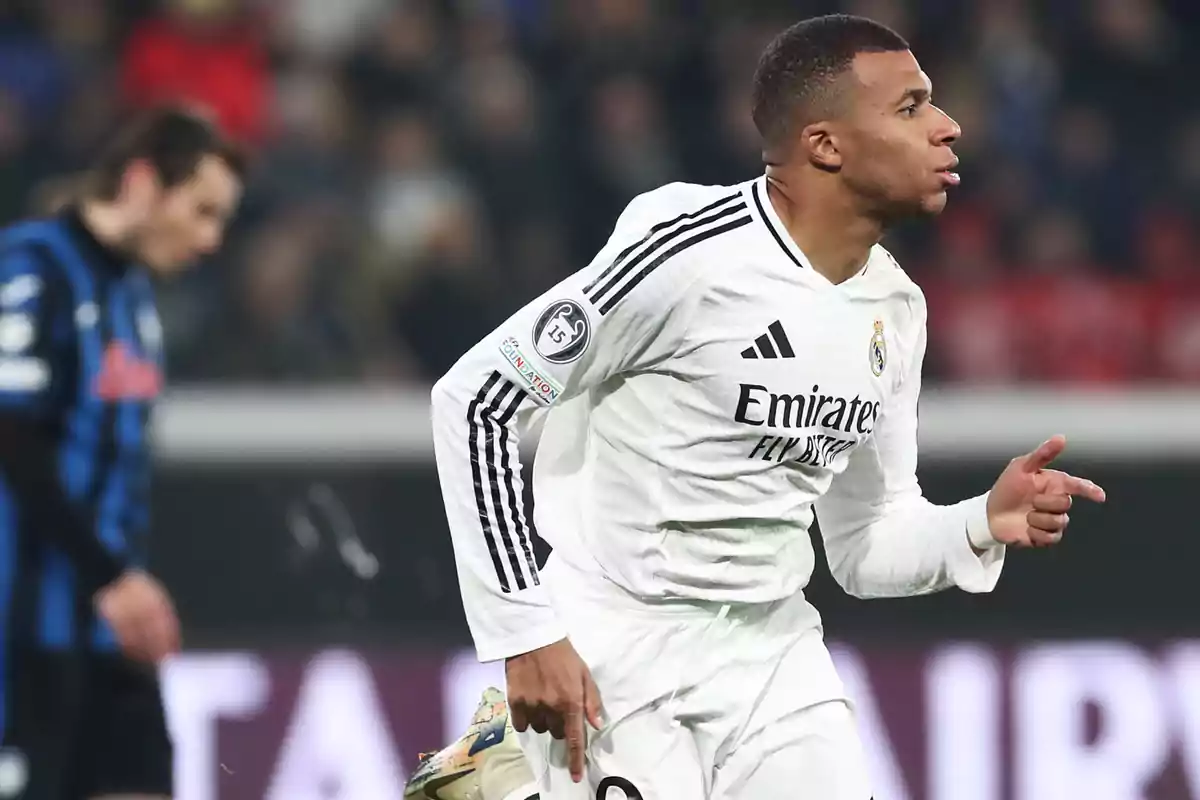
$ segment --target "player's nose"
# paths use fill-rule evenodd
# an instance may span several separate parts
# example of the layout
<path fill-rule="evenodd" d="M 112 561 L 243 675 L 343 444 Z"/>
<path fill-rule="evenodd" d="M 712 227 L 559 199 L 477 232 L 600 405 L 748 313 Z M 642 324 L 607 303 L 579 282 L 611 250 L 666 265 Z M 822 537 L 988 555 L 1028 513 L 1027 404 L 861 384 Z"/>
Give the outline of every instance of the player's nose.
<path fill-rule="evenodd" d="M 937 114 L 937 122 L 931 130 L 931 137 L 935 145 L 950 145 L 957 141 L 962 136 L 962 130 L 959 124 L 951 117 L 939 108 L 935 107 Z"/>

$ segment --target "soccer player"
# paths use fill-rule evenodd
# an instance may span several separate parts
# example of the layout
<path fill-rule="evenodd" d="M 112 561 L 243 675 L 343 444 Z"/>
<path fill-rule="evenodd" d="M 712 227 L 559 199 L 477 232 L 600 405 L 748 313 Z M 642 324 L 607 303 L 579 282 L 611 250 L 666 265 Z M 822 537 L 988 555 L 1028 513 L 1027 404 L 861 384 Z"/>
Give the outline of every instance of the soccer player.
<path fill-rule="evenodd" d="M 18 223 L 0 232 L 0 578 L 0 632 L 4 644 L 0 714 L 0 796 L 29 800 L 166 797 L 172 792 L 172 753 L 154 665 L 179 647 L 179 625 L 167 592 L 145 569 L 150 459 L 145 431 L 151 406 L 162 385 L 162 333 L 152 292 L 152 277 L 170 277 L 217 246 L 241 192 L 242 156 L 203 118 L 170 108 L 154 112 L 124 131 L 97 162 L 78 201 L 54 217 Z"/>
<path fill-rule="evenodd" d="M 808 532 L 816 514 L 833 575 L 845 590 L 862 598 L 914 595 L 955 587 L 981 593 L 996 586 L 1007 547 L 1058 543 L 1074 496 L 1103 501 L 1100 487 L 1047 467 L 1066 445 L 1058 436 L 1008 463 L 989 492 L 946 507 L 924 500 L 917 479 L 917 406 L 926 336 L 925 297 L 879 242 L 889 226 L 910 217 L 938 214 L 958 179 L 953 148 L 961 129 L 932 102 L 930 81 L 899 34 L 868 19 L 837 15 L 802 21 L 780 34 L 763 53 L 753 81 L 753 117 L 762 139 L 766 175 L 730 188 L 673 183 L 633 199 L 593 262 L 524 308 L 466 354 L 433 388 L 432 407 L 436 452 L 466 613 L 480 660 L 505 660 L 510 711 L 542 791 L 555 800 L 606 798 L 611 788 L 645 800 L 869 799 L 871 791 L 851 709 L 823 641 L 821 618 L 803 595 L 815 558 Z M 528 421 L 548 408 L 534 465 L 533 493 L 537 530 L 554 548 L 543 571 L 536 569 L 522 493 L 518 444 Z"/>

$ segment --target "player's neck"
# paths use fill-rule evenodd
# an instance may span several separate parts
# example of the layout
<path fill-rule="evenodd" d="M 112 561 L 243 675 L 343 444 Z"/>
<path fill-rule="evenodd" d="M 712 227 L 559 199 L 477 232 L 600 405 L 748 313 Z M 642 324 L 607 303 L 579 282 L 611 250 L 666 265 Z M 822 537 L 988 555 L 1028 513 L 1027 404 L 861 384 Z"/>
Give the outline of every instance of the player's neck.
<path fill-rule="evenodd" d="M 116 204 L 91 199 L 81 201 L 78 206 L 80 219 L 93 237 L 103 245 L 116 251 L 124 250 L 134 227 L 128 214 Z"/>
<path fill-rule="evenodd" d="M 883 238 L 883 228 L 879 222 L 865 215 L 844 197 L 828 192 L 800 190 L 784 175 L 768 169 L 768 196 L 776 212 L 792 239 L 808 259 L 814 270 L 836 285 L 847 280 L 862 270 L 873 246 Z"/>

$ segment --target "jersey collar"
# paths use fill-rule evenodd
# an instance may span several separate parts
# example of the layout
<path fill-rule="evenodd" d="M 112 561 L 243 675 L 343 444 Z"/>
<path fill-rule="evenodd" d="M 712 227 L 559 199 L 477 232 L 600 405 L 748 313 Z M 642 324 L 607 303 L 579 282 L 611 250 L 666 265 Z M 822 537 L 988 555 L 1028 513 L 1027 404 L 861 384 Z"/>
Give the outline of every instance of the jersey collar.
<path fill-rule="evenodd" d="M 769 198 L 767 177 L 763 175 L 752 181 L 747 191 L 750 206 L 753 210 L 752 214 L 758 218 L 776 244 L 791 261 L 813 279 L 827 286 L 839 285 L 844 288 L 863 277 L 868 271 L 870 264 L 870 257 L 860 271 L 841 284 L 834 284 L 814 269 L 807 257 L 791 237 Z"/>
<path fill-rule="evenodd" d="M 779 248 L 795 265 L 812 273 L 817 274 L 803 252 L 791 237 L 770 200 L 767 189 L 767 177 L 763 175 L 751 182 L 749 189 L 750 203 L 754 214 L 766 228 L 769 234 Z"/>

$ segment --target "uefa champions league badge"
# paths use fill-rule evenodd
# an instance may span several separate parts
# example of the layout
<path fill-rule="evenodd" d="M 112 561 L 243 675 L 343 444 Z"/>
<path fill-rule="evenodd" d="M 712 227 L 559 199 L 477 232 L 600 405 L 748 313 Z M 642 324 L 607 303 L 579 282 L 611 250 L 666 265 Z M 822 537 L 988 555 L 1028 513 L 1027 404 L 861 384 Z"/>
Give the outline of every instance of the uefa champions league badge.
<path fill-rule="evenodd" d="M 546 308 L 537 319 L 533 331 L 534 349 L 546 361 L 553 364 L 565 364 L 576 360 L 585 352 L 590 342 L 590 328 L 586 313 L 579 303 L 568 299 L 557 301 Z"/>
<path fill-rule="evenodd" d="M 876 318 L 874 322 L 874 333 L 870 341 L 869 354 L 869 359 L 872 371 L 875 376 L 881 376 L 886 366 L 887 360 L 887 348 L 884 333 L 884 324 L 881 318 Z"/>

